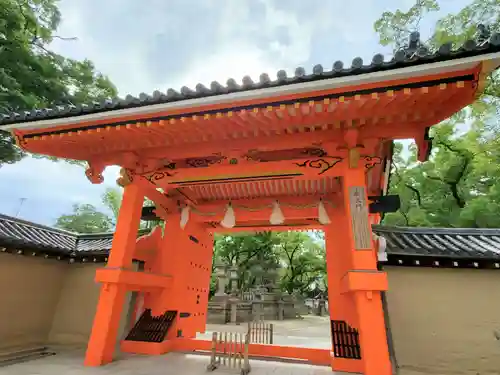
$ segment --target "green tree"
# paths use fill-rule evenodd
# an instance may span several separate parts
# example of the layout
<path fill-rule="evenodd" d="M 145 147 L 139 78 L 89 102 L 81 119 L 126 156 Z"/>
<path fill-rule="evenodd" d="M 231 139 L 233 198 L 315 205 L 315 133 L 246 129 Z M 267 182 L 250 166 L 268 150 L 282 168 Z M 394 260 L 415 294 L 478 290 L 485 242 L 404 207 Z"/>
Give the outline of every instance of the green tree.
<path fill-rule="evenodd" d="M 313 288 L 311 287 L 322 285 L 326 271 L 326 267 L 325 248 L 315 241 L 311 235 L 303 232 L 282 232 L 277 234 L 279 241 L 277 249 L 284 265 L 282 269 L 281 288 L 291 294 L 295 292 L 304 295 Z"/>
<path fill-rule="evenodd" d="M 55 39 L 75 39 L 62 37 L 55 34 L 61 19 L 56 0 L 0 0 L 0 114 L 36 108 L 42 108 L 58 105 L 77 104 L 99 100 L 116 96 L 116 89 L 107 77 L 97 72 L 92 62 L 88 60 L 79 61 L 67 58 L 51 51 L 48 45 Z M 13 163 L 21 159 L 25 154 L 14 143 L 9 133 L 0 131 L 0 163 Z"/>
<path fill-rule="evenodd" d="M 111 218 L 105 214 L 97 210 L 93 205 L 87 204 L 80 205 L 76 204 L 73 207 L 73 212 L 67 215 L 63 215 L 57 219 L 55 227 L 78 233 L 97 233 L 110 232 L 113 227 L 113 222 Z"/>
<path fill-rule="evenodd" d="M 275 233 L 271 232 L 262 232 L 254 234 L 244 233 L 239 233 L 232 235 L 216 235 L 214 243 L 214 263 L 221 262 L 227 265 L 235 264 L 238 265 L 238 289 L 245 290 L 254 285 L 256 279 L 252 271 L 257 264 L 271 264 L 278 268 L 278 257 L 275 251 L 275 247 L 279 241 Z"/>
<path fill-rule="evenodd" d="M 416 162 L 416 146 L 411 146 L 409 158 L 403 158 L 401 144 L 396 144 L 393 162 L 393 170 L 389 193 L 398 194 L 401 199 L 401 208 L 398 212 L 385 215 L 384 225 L 462 227 L 500 227 L 500 197 L 498 193 L 500 189 L 500 144 L 498 138 L 490 136 L 480 121 L 471 124 L 470 129 L 464 134 L 458 136 L 453 121 L 446 121 L 432 130 L 434 150 L 429 162 L 421 163 Z"/>
<path fill-rule="evenodd" d="M 457 13 L 447 15 L 437 21 L 433 31 L 428 39 L 423 41 L 423 45 L 432 52 L 445 43 L 451 43 L 455 49 L 460 47 L 468 40 L 481 38 L 481 29 L 484 37 L 500 31 L 500 0 L 474 0 Z M 395 52 L 407 45 L 410 32 L 419 31 L 421 23 L 425 16 L 432 12 L 440 11 L 438 0 L 416 0 L 414 5 L 406 11 L 398 10 L 394 12 L 388 11 L 384 12 L 374 24 L 374 28 L 379 36 L 379 42 L 385 46 L 391 46 Z M 454 119 L 463 121 L 467 114 L 486 120 L 496 122 L 498 102 L 500 98 L 500 84 L 498 78 L 500 73 L 496 71 L 488 77 L 484 93 L 466 112 Z"/>
<path fill-rule="evenodd" d="M 500 88 L 497 71 L 488 77 L 484 94 L 473 104 L 432 129 L 433 151 L 429 161 L 422 163 L 416 162 L 416 150 L 414 144 L 410 149 L 409 157 L 403 157 L 401 145 L 396 145 L 390 191 L 400 195 L 402 202 L 400 212 L 387 214 L 384 219 L 384 224 L 393 225 L 463 227 L 500 227 L 498 215 L 500 208 L 500 168 L 498 163 L 500 155 L 500 130 L 497 113 L 500 97 Z M 457 48 L 469 39 L 485 37 L 500 30 L 500 0 L 475 0 L 455 14 L 449 14 L 437 21 L 433 33 L 422 43 L 426 48 L 432 51 L 445 43 L 451 43 Z M 405 46 L 411 32 L 418 31 L 422 20 L 431 12 L 439 11 L 439 3 L 435 0 L 417 0 L 413 6 L 407 11 L 384 12 L 374 26 L 379 35 L 381 44 L 393 46 L 394 52 Z"/>
<path fill-rule="evenodd" d="M 219 235 L 215 236 L 214 253 L 214 263 L 221 262 L 227 265 L 234 264 L 238 265 L 238 288 L 243 291 L 255 285 L 256 281 L 255 267 L 259 265 L 271 272 L 278 272 L 280 287 L 287 292 L 304 294 L 315 285 L 325 288 L 326 267 L 324 245 L 321 244 L 321 239 L 304 232 L 262 232 L 256 234 L 240 233 L 232 235 Z M 213 277 L 211 286 L 215 289 L 215 281 Z"/>
<path fill-rule="evenodd" d="M 56 226 L 65 229 L 81 233 L 93 233 L 92 228 L 96 225 L 94 222 L 98 217 L 98 227 L 102 227 L 107 232 L 114 230 L 118 217 L 123 196 L 123 189 L 118 187 L 108 187 L 101 197 L 102 204 L 113 214 L 110 216 L 97 210 L 93 205 L 86 204 L 74 205 L 72 214 L 64 215 L 57 219 Z M 163 226 L 163 221 L 141 221 L 139 229 L 144 230 L 151 229 L 157 225 Z M 154 205 L 154 203 L 145 198 L 143 206 Z M 109 222 L 111 226 L 103 224 Z M 86 230 L 92 230 L 89 232 Z"/>
<path fill-rule="evenodd" d="M 108 187 L 102 197 L 102 201 L 105 206 L 112 212 L 115 225 L 118 218 L 120 208 L 123 196 L 123 189 L 119 188 L 114 188 Z"/>

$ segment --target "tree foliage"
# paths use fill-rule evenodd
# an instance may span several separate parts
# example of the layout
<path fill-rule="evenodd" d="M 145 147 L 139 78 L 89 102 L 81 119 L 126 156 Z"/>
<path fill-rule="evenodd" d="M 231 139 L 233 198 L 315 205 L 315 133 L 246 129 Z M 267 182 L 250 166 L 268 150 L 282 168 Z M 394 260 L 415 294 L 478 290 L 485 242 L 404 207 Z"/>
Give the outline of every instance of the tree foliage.
<path fill-rule="evenodd" d="M 227 265 L 234 264 L 238 266 L 238 289 L 247 290 L 255 285 L 258 280 L 254 268 L 259 265 L 264 268 L 264 272 L 277 272 L 279 286 L 285 292 L 303 294 L 316 285 L 324 286 L 326 268 L 325 263 L 324 246 L 311 235 L 301 232 L 263 232 L 255 234 L 216 235 L 215 239 L 214 256 L 214 263 L 221 262 Z"/>
<path fill-rule="evenodd" d="M 79 233 L 97 233 L 92 230 L 96 226 L 102 229 L 96 232 L 109 232 L 114 230 L 118 217 L 123 197 L 123 189 L 119 187 L 110 187 L 105 190 L 101 197 L 102 204 L 111 212 L 111 216 L 98 210 L 95 206 L 87 204 L 78 204 L 73 206 L 73 213 L 64 215 L 57 219 L 56 224 L 57 227 Z M 163 221 L 141 221 L 139 229 L 144 230 L 151 229 L 157 225 L 164 225 Z M 154 205 L 155 204 L 145 197 L 144 206 Z M 97 220 L 98 225 L 94 222 Z"/>
<path fill-rule="evenodd" d="M 115 224 L 118 217 L 119 212 L 121 204 L 123 197 L 123 190 L 120 188 L 107 188 L 105 192 L 102 197 L 102 201 L 105 206 L 112 212 Z"/>
<path fill-rule="evenodd" d="M 97 210 L 93 205 L 87 204 L 82 204 L 80 205 L 76 204 L 72 206 L 74 211 L 70 214 L 60 216 L 56 222 L 56 227 L 78 233 L 99 233 L 110 232 L 113 227 L 113 221 L 109 216 Z"/>
<path fill-rule="evenodd" d="M 274 247 L 279 243 L 275 233 L 269 232 L 261 232 L 254 234 L 239 233 L 232 235 L 216 235 L 214 243 L 214 263 L 221 263 L 227 265 L 238 265 L 238 288 L 245 291 L 256 283 L 256 278 L 252 271 L 256 264 L 267 264 L 279 267 L 277 254 Z"/>
<path fill-rule="evenodd" d="M 73 39 L 57 35 L 56 31 L 61 19 L 56 0 L 0 0 L 0 113 L 69 104 L 78 104 L 116 96 L 116 89 L 107 77 L 97 72 L 92 62 L 88 60 L 80 61 L 64 57 L 50 50 L 50 43 L 55 39 Z M 16 162 L 24 156 L 23 152 L 14 145 L 10 134 L 0 131 L 0 164 Z"/>
<path fill-rule="evenodd" d="M 282 232 L 277 234 L 279 240 L 278 251 L 284 265 L 281 280 L 281 288 L 291 294 L 296 292 L 302 295 L 306 294 L 311 290 L 313 286 L 323 285 L 326 273 L 326 266 L 325 249 L 308 234 L 303 232 Z"/>
<path fill-rule="evenodd" d="M 433 130 L 434 151 L 429 161 L 422 163 L 416 162 L 416 148 L 412 145 L 409 158 L 402 158 L 402 147 L 399 143 L 395 149 L 390 189 L 391 193 L 400 195 L 402 206 L 398 212 L 387 214 L 384 219 L 384 224 L 391 225 L 418 226 L 471 227 L 500 227 L 500 182 L 500 144 L 498 138 L 491 138 L 480 122 L 471 124 L 470 129 L 465 134 L 457 136 L 454 123 L 449 121 L 441 124 Z"/>
<path fill-rule="evenodd" d="M 402 144 L 396 144 L 393 165 L 390 192 L 400 194 L 402 206 L 399 212 L 385 215 L 384 224 L 395 225 L 461 227 L 500 227 L 500 194 L 500 168 L 498 163 L 500 156 L 500 129 L 497 109 L 500 103 L 500 86 L 497 72 L 488 77 L 484 94 L 473 104 L 432 129 L 433 151 L 429 161 L 422 163 L 416 162 L 416 150 L 414 145 L 410 146 L 409 155 L 404 154 Z M 500 31 L 500 0 L 475 0 L 455 14 L 450 14 L 438 20 L 430 37 L 424 42 L 426 48 L 434 50 L 444 43 L 451 43 L 456 47 L 462 45 L 465 41 L 479 36 L 478 24 L 488 33 Z M 380 38 L 380 44 L 391 45 L 395 51 L 405 46 L 411 32 L 418 31 L 422 20 L 431 12 L 439 11 L 439 3 L 435 0 L 417 0 L 411 8 L 405 11 L 385 12 L 375 23 L 374 27 Z"/>
<path fill-rule="evenodd" d="M 123 195 L 122 188 L 107 188 L 101 197 L 102 203 L 113 214 L 111 216 L 98 210 L 96 207 L 90 204 L 74 204 L 72 213 L 60 216 L 56 221 L 56 227 L 78 233 L 101 233 L 114 231 Z"/>

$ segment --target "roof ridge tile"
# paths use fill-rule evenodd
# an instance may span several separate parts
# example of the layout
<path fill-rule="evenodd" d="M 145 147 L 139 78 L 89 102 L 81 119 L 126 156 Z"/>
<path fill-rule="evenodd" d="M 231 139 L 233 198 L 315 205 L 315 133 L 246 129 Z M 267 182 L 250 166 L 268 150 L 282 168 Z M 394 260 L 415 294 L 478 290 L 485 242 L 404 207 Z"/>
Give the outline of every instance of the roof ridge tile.
<path fill-rule="evenodd" d="M 242 79 L 240 84 L 233 78 L 229 78 L 224 86 L 217 82 L 212 82 L 209 88 L 198 82 L 195 89 L 184 86 L 178 91 L 169 87 L 164 93 L 156 89 L 152 95 L 140 93 L 137 97 L 129 94 L 123 99 L 117 97 L 80 105 L 74 105 L 70 103 L 64 103 L 45 109 L 17 110 L 10 113 L 0 113 L 0 126 L 20 122 L 29 122 L 44 119 L 62 118 L 121 109 L 136 108 L 153 104 L 162 104 L 184 100 L 266 88 L 270 86 L 281 86 L 298 83 L 338 77 L 368 73 L 426 63 L 443 61 L 500 51 L 500 33 L 491 33 L 485 36 L 481 25 L 478 25 L 479 35 L 473 40 L 468 40 L 454 50 L 452 44 L 446 43 L 440 46 L 431 52 L 428 48 L 420 44 L 418 33 L 411 33 L 410 38 L 410 43 L 408 47 L 400 49 L 394 53 L 391 59 L 386 61 L 383 55 L 378 53 L 373 56 L 369 64 L 365 65 L 361 57 L 354 57 L 350 67 L 345 67 L 341 61 L 336 61 L 333 65 L 331 70 L 326 71 L 321 64 L 316 64 L 309 75 L 303 67 L 296 67 L 294 77 L 287 77 L 286 71 L 280 69 L 276 74 L 276 79 L 272 81 L 267 73 L 261 73 L 258 82 L 254 82 L 249 76 L 245 75 Z M 416 44 L 412 46 L 416 39 Z"/>

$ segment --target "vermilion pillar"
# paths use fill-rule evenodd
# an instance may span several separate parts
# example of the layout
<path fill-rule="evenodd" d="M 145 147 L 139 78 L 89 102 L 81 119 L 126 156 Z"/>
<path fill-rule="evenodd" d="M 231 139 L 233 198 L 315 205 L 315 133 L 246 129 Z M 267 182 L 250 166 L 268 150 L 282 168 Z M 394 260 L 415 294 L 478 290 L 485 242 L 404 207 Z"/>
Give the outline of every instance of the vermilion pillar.
<path fill-rule="evenodd" d="M 171 213 L 165 224 L 164 236 L 158 253 L 151 266 L 152 272 L 170 276 L 172 281 L 170 287 L 159 292 L 152 293 L 145 302 L 145 306 L 152 309 L 152 313 L 158 315 L 168 310 L 177 311 L 177 316 L 167 335 L 167 340 L 177 339 L 177 337 L 194 338 L 197 332 L 204 332 L 207 310 L 212 258 L 212 240 L 205 228 L 195 221 L 189 221 L 184 230 L 180 226 L 180 213 Z"/>
<path fill-rule="evenodd" d="M 124 286 L 116 283 L 102 283 L 100 294 L 90 338 L 88 344 L 85 360 L 85 366 L 99 366 L 112 361 L 122 311 L 125 298 L 126 290 Z M 129 184 L 125 189 L 110 253 L 105 269 L 119 269 L 130 268 L 132 264 L 132 259 L 137 237 L 137 233 L 140 221 L 144 196 L 139 187 Z"/>
<path fill-rule="evenodd" d="M 350 238 L 347 234 L 349 229 L 345 211 L 342 207 L 336 207 L 331 210 L 330 217 L 332 224 L 325 227 L 326 257 L 327 266 L 328 288 L 329 311 L 332 324 L 335 322 L 344 322 L 351 327 L 357 327 L 358 325 L 355 302 L 351 295 L 342 292 L 342 278 L 351 268 L 350 251 Z M 332 359 L 332 369 L 336 371 L 341 371 L 359 373 L 363 372 L 363 363 L 359 360 L 338 357 Z"/>
<path fill-rule="evenodd" d="M 366 375 L 391 375 L 391 370 L 381 298 L 381 291 L 387 290 L 387 278 L 385 272 L 377 271 L 377 255 L 373 246 L 370 223 L 368 213 L 368 204 L 364 169 L 357 168 L 348 170 L 346 174 L 342 179 L 342 204 L 334 209 L 331 216 L 332 224 L 325 228 L 327 252 L 327 263 L 329 294 L 329 304 L 331 319 L 338 324 L 345 324 L 348 330 L 359 333 L 360 359 L 335 357 L 332 361 L 332 369 L 339 371 L 348 371 L 361 372 Z"/>

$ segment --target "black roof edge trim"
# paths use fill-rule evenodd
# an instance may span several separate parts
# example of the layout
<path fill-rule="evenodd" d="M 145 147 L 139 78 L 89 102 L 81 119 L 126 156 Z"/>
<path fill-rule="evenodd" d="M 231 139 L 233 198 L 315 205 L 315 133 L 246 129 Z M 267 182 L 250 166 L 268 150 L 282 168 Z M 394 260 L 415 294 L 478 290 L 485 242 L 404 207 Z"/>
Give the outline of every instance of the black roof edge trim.
<path fill-rule="evenodd" d="M 247 76 L 243 77 L 240 85 L 234 78 L 227 79 L 226 87 L 215 81 L 211 83 L 210 88 L 205 87 L 202 83 L 198 83 L 195 90 L 184 86 L 178 91 L 170 88 L 164 92 L 157 90 L 151 94 L 141 93 L 136 97 L 129 95 L 124 99 L 116 97 L 99 101 L 89 102 L 83 106 L 75 106 L 68 102 L 56 104 L 50 108 L 26 110 L 19 108 L 8 113 L 0 114 L 0 125 L 19 123 L 27 123 L 44 119 L 66 118 L 91 113 L 99 113 L 118 109 L 143 107 L 152 104 L 160 104 L 185 100 L 210 97 L 221 95 L 289 85 L 305 82 L 312 82 L 324 79 L 358 75 L 421 65 L 448 61 L 483 55 L 500 51 L 500 34 L 492 33 L 489 38 L 475 36 L 457 48 L 453 49 L 451 43 L 446 43 L 431 53 L 427 48 L 424 55 L 417 53 L 411 53 L 409 45 L 402 51 L 396 51 L 390 61 L 380 61 L 381 54 L 374 55 L 370 64 L 359 66 L 354 61 L 363 61 L 358 56 L 353 62 L 349 68 L 344 68 L 340 61 L 341 68 L 336 68 L 338 61 L 333 64 L 332 70 L 324 71 L 321 65 L 315 66 L 310 74 L 305 74 L 304 68 L 297 68 L 294 76 L 288 78 L 285 71 L 281 70 L 276 73 L 277 79 L 270 81 L 268 73 L 262 73 L 257 83 Z"/>
<path fill-rule="evenodd" d="M 454 261 L 481 262 L 485 262 L 500 263 L 500 254 L 498 258 L 489 257 L 491 256 L 486 257 L 452 256 L 446 255 L 430 254 L 406 253 L 388 252 L 387 255 L 392 258 L 399 258 L 404 260 L 406 258 L 416 259 L 418 258 L 430 260 L 441 260 Z"/>
<path fill-rule="evenodd" d="M 131 121 L 121 121 L 109 123 L 80 127 L 76 129 L 65 129 L 24 135 L 24 139 L 28 139 L 41 136 L 54 134 L 55 135 L 87 130 L 102 129 L 110 126 L 115 127 L 130 124 L 135 124 L 143 122 L 176 119 L 188 116 L 203 116 L 209 114 L 225 113 L 233 111 L 248 110 L 255 108 L 265 108 L 269 106 L 288 105 L 296 103 L 306 103 L 312 100 L 317 101 L 325 99 L 333 99 L 341 97 L 353 97 L 357 95 L 366 95 L 374 93 L 382 93 L 389 90 L 398 91 L 407 88 L 411 88 L 433 87 L 445 83 L 452 83 L 460 81 L 475 81 L 474 75 L 470 74 L 469 75 L 457 76 L 428 81 L 423 81 L 406 84 L 381 87 L 343 92 L 327 95 L 323 95 L 283 101 L 269 102 L 259 104 L 226 108 L 219 110 L 212 110 L 193 112 L 181 114 L 148 118 L 142 118 Z M 79 116 L 65 116 L 68 118 L 74 118 Z M 82 116 L 88 114 L 83 112 Z M 42 121 L 45 119 L 38 119 Z"/>

